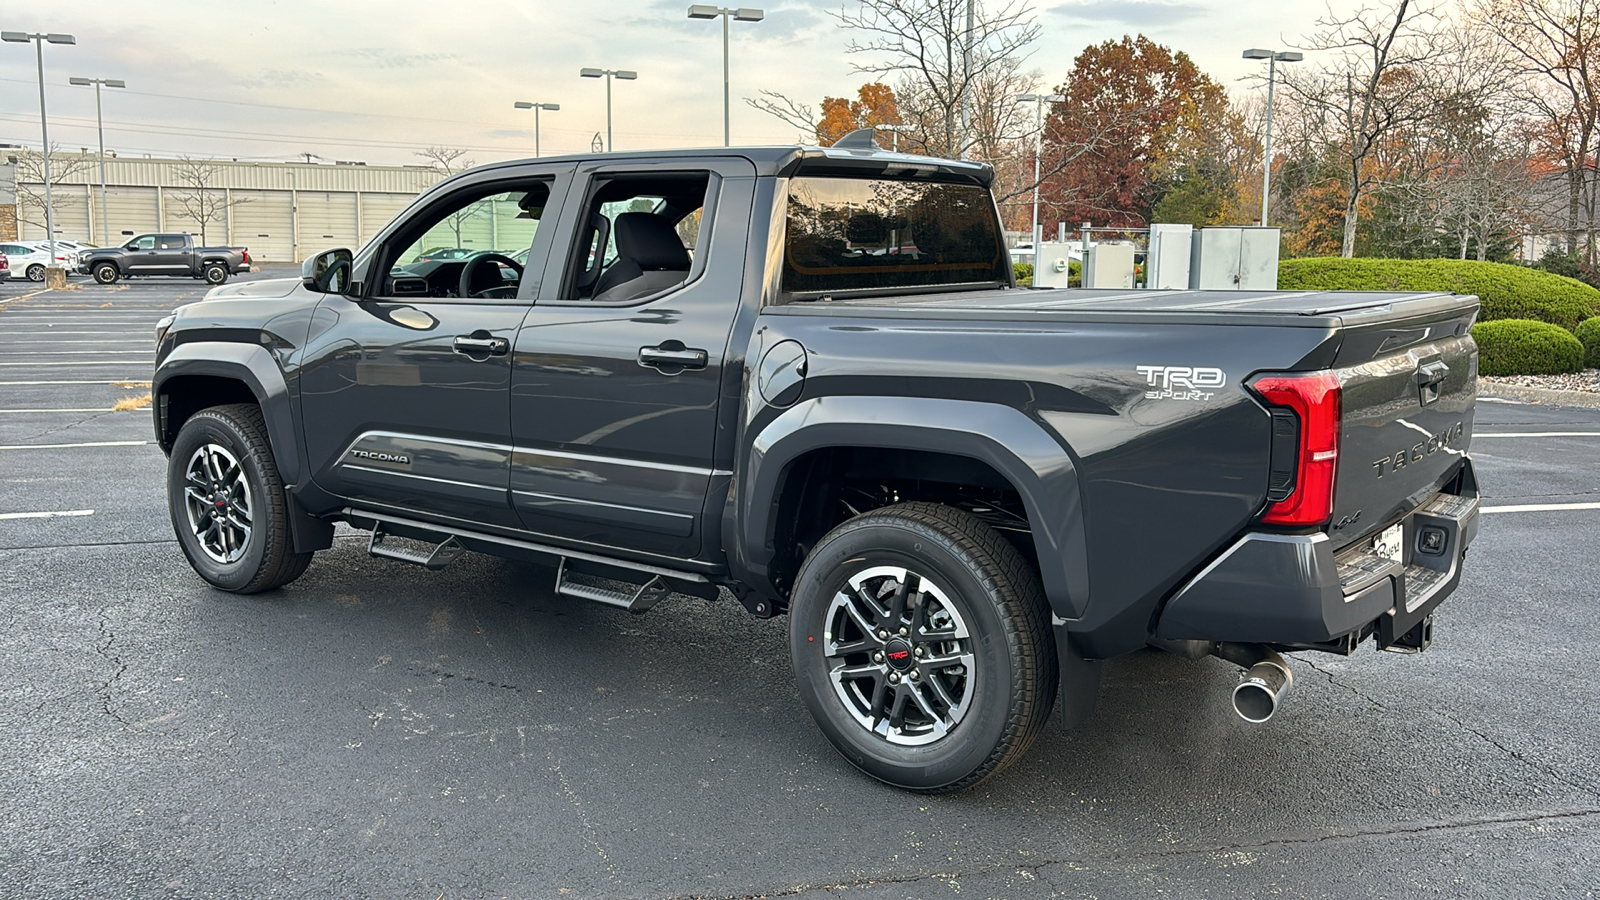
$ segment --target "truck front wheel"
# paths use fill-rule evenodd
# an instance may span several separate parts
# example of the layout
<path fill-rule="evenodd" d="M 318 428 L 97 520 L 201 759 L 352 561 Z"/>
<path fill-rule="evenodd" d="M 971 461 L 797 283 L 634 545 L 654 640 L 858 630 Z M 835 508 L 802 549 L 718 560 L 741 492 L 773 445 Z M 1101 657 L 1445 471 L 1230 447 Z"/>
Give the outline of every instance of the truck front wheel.
<path fill-rule="evenodd" d="M 247 594 L 270 590 L 292 581 L 305 571 L 313 554 L 294 552 L 282 480 L 274 461 L 260 408 L 247 403 L 201 409 L 184 423 L 173 445 L 168 472 L 168 507 L 178 541 L 193 568 L 205 581 L 224 591 Z"/>
<path fill-rule="evenodd" d="M 228 280 L 229 274 L 227 267 L 219 263 L 211 263 L 204 268 L 203 275 L 205 282 L 212 285 L 220 285 L 224 283 Z"/>
<path fill-rule="evenodd" d="M 913 791 L 956 791 L 981 781 L 1022 756 L 1051 712 L 1058 675 L 1045 602 L 1038 578 L 1015 548 L 995 530 L 968 513 L 940 504 L 913 502 L 882 508 L 849 520 L 827 533 L 808 557 L 797 576 L 790 612 L 791 653 L 801 695 L 827 739 L 854 765 L 884 782 Z"/>
<path fill-rule="evenodd" d="M 110 263 L 102 263 L 95 266 L 93 270 L 93 274 L 96 282 L 102 284 L 112 284 L 119 280 L 120 276 L 120 272 L 114 264 Z"/>

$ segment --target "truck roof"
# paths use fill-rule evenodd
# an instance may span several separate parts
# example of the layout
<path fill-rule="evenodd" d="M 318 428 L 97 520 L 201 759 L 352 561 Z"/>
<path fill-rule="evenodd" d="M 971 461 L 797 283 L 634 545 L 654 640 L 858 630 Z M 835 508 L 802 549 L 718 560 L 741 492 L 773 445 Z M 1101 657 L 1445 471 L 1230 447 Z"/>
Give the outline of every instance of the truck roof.
<path fill-rule="evenodd" d="M 646 160 L 727 156 L 740 157 L 752 163 L 760 176 L 788 176 L 801 169 L 822 172 L 839 169 L 863 169 L 891 174 L 924 173 L 975 181 L 986 186 L 993 182 L 994 172 L 990 164 L 887 151 L 875 148 L 849 148 L 789 145 L 775 146 L 689 148 L 626 151 L 549 156 L 492 163 L 470 171 L 478 171 L 536 163 Z"/>

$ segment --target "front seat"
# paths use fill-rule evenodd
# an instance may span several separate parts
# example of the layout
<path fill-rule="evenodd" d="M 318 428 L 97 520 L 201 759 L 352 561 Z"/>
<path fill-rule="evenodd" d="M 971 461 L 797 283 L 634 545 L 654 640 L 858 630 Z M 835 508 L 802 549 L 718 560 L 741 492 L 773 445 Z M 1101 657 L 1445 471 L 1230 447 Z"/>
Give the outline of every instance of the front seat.
<path fill-rule="evenodd" d="M 593 301 L 619 303 L 645 296 L 682 283 L 687 276 L 691 262 L 689 253 L 671 223 L 657 214 L 641 212 L 627 212 L 617 216 L 612 226 L 619 257 L 605 271 L 596 284 Z"/>

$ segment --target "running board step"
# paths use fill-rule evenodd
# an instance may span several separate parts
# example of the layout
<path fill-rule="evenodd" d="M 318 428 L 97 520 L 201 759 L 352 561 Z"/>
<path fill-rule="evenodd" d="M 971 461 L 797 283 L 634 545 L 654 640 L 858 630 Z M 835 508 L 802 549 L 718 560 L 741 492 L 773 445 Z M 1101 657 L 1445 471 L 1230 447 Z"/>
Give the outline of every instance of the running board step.
<path fill-rule="evenodd" d="M 631 592 L 624 591 L 573 581 L 574 573 L 567 571 L 567 560 L 563 557 L 558 567 L 555 588 L 557 594 L 588 600 L 624 609 L 632 613 L 643 613 L 668 596 L 673 590 L 662 577 L 657 575 Z"/>
<path fill-rule="evenodd" d="M 432 547 L 431 551 L 414 550 L 387 543 L 386 539 L 395 536 L 384 530 L 382 521 L 375 523 L 369 545 L 369 555 L 420 565 L 431 570 L 442 569 L 458 558 L 465 552 L 465 548 L 452 536 Z"/>

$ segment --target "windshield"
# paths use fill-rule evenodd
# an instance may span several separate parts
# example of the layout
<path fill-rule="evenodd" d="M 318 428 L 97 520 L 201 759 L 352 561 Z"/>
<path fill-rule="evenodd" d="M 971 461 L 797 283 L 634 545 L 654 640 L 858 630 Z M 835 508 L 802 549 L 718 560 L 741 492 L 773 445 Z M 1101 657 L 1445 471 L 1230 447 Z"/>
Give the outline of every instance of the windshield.
<path fill-rule="evenodd" d="M 1010 284 L 1009 265 L 989 191 L 977 185 L 872 179 L 800 176 L 792 180 L 789 192 L 782 287 L 785 292 L 797 294 L 952 285 L 981 285 Z"/>

